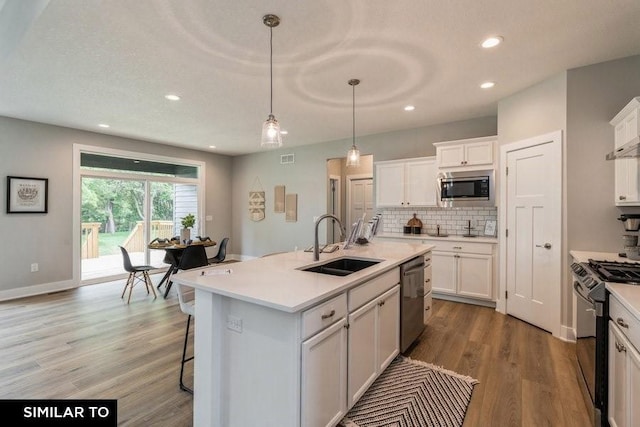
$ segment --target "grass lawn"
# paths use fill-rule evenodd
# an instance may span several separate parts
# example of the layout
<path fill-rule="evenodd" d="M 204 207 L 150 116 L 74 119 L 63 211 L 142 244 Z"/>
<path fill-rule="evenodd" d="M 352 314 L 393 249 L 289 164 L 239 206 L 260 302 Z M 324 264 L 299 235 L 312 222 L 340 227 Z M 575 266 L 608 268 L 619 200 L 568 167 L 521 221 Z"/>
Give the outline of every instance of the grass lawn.
<path fill-rule="evenodd" d="M 108 255 L 119 254 L 121 250 L 117 247 L 123 244 L 126 238 L 131 232 L 125 231 L 124 232 L 108 233 L 99 233 L 99 251 L 100 255 Z"/>

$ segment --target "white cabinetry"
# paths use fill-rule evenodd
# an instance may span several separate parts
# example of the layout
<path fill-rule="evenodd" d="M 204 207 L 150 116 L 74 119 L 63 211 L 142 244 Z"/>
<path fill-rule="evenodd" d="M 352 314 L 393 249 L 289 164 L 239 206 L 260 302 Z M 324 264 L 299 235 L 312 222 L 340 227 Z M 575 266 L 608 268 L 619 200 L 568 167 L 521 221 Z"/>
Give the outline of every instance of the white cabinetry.
<path fill-rule="evenodd" d="M 436 181 L 437 169 L 434 157 L 429 158 L 423 158 L 376 162 L 376 203 L 377 207 L 386 206 L 403 206 L 407 207 L 436 206 Z"/>
<path fill-rule="evenodd" d="M 424 304 L 423 323 L 426 324 L 432 315 L 433 312 L 432 307 L 432 253 L 430 252 L 424 255 L 425 266 L 424 271 L 424 294 L 425 292 L 424 300 Z"/>
<path fill-rule="evenodd" d="M 610 301 L 609 344 L 609 361 L 608 420 L 611 427 L 630 427 L 640 425 L 640 381 L 640 354 L 638 350 L 640 346 L 640 319 L 633 316 L 612 293 Z"/>
<path fill-rule="evenodd" d="M 437 164 L 439 169 L 456 170 L 485 169 L 492 169 L 494 164 L 494 153 L 497 137 L 496 136 L 486 137 L 435 143 Z"/>
<path fill-rule="evenodd" d="M 432 252 L 433 257 L 432 284 L 433 291 L 437 293 L 448 294 L 480 299 L 493 300 L 493 245 L 489 243 L 440 241 L 434 242 L 428 242 L 436 245 Z"/>
<path fill-rule="evenodd" d="M 391 362 L 398 353 L 399 343 L 399 285 L 395 287 L 356 310 L 349 315 L 348 388 L 348 406 L 352 407 L 377 377 Z"/>
<path fill-rule="evenodd" d="M 345 293 L 306 311 L 302 315 L 301 384 L 301 425 L 306 426 L 335 426 L 399 352 L 400 315 L 399 282 L 399 269 L 395 268 Z"/>
<path fill-rule="evenodd" d="M 640 205 L 640 189 L 639 158 L 621 158 L 615 160 L 615 204 L 619 206 L 636 206 Z M 636 97 L 622 110 L 612 119 L 610 123 L 614 128 L 614 151 L 616 151 L 625 144 L 640 135 L 640 97 Z"/>
<path fill-rule="evenodd" d="M 303 313 L 303 336 L 312 335 L 302 343 L 301 407 L 302 419 L 302 426 L 320 426 L 335 425 L 343 418 L 347 411 L 346 389 L 347 385 L 347 299 L 344 294 Z"/>

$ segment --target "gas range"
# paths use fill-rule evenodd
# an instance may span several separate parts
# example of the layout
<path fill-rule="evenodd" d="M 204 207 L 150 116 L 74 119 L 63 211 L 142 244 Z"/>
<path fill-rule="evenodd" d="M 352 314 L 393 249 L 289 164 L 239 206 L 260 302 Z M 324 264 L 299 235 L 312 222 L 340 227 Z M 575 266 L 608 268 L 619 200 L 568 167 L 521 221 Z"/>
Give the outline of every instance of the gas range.
<path fill-rule="evenodd" d="M 605 291 L 606 282 L 623 283 L 633 285 L 640 285 L 640 263 L 611 261 L 605 261 L 589 259 L 587 263 L 573 263 L 571 267 L 575 281 L 574 286 L 575 291 L 586 299 L 594 302 L 605 302 Z"/>

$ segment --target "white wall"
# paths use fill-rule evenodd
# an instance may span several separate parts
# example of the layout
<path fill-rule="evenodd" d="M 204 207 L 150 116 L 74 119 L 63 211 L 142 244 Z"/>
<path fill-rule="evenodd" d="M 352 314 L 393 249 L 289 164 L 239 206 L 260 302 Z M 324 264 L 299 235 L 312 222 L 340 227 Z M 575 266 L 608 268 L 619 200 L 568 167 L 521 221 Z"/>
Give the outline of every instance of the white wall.
<path fill-rule="evenodd" d="M 213 221 L 204 223 L 204 232 L 216 241 L 231 230 L 231 158 L 213 154 L 163 145 L 8 118 L 0 116 L 0 175 L 2 175 L 3 197 L 6 201 L 6 175 L 49 178 L 49 212 L 45 214 L 6 214 L 6 206 L 0 211 L 0 233 L 4 246 L 0 260 L 0 296 L 15 295 L 30 287 L 43 292 L 50 288 L 79 285 L 73 280 L 72 261 L 72 185 L 73 143 L 149 153 L 164 156 L 203 161 L 206 165 L 206 213 L 213 216 Z M 34 262 L 39 263 L 39 272 L 31 273 L 29 265 Z"/>
<path fill-rule="evenodd" d="M 290 251 L 296 247 L 303 248 L 313 245 L 313 217 L 326 213 L 327 199 L 327 159 L 345 156 L 352 143 L 351 139 L 346 139 L 294 148 L 285 147 L 279 150 L 234 157 L 233 162 L 233 205 L 232 252 L 249 256 L 260 256 L 271 252 Z M 487 117 L 470 120 L 356 138 L 356 143 L 362 154 L 372 154 L 375 161 L 436 155 L 432 142 L 496 135 L 496 117 Z M 275 185 L 285 185 L 287 193 L 298 193 L 298 222 L 285 222 L 284 215 L 273 213 L 273 194 Z M 266 194 L 266 218 L 258 223 L 248 219 L 248 194 L 257 176 Z M 280 165 L 280 154 L 295 153 L 295 164 Z M 319 235 L 326 235 L 324 223 Z"/>

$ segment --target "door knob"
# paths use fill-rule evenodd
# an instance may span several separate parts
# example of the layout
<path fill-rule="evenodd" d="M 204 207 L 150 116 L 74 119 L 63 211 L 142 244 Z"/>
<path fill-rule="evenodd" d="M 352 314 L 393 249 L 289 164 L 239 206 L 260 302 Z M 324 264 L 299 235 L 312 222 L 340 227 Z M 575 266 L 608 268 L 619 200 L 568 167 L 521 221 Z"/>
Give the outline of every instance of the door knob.
<path fill-rule="evenodd" d="M 550 243 L 546 243 L 543 245 L 536 245 L 536 247 L 542 247 L 546 249 L 551 249 L 552 245 Z"/>

